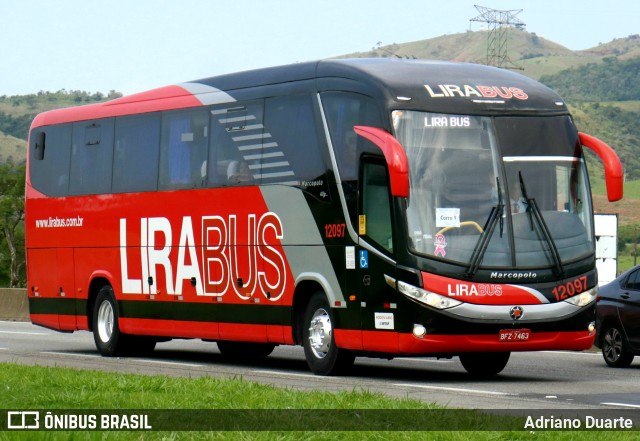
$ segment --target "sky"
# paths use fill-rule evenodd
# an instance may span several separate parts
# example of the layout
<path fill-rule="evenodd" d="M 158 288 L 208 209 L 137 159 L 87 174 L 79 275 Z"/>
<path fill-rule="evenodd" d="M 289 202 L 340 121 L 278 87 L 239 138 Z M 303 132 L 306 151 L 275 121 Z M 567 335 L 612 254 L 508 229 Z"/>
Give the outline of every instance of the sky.
<path fill-rule="evenodd" d="M 469 20 L 479 15 L 476 4 L 499 10 L 523 10 L 516 17 L 526 24 L 526 30 L 573 50 L 586 49 L 640 32 L 640 0 L 325 0 L 179 0 L 0 0 L 0 96 L 29 94 L 41 91 L 76 90 L 107 93 L 112 90 L 129 94 L 206 77 L 250 69 L 327 58 L 350 53 L 370 51 L 379 41 L 384 45 L 429 39 L 443 35 L 486 29 L 486 25 Z"/>

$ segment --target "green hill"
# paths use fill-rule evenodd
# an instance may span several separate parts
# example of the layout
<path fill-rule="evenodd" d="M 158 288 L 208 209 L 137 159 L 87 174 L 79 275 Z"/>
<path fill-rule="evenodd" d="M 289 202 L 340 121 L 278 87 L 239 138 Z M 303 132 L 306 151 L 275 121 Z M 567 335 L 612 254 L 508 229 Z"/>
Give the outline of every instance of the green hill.
<path fill-rule="evenodd" d="M 486 59 L 486 52 L 488 32 L 469 32 L 442 36 L 430 39 L 399 44 L 381 45 L 370 51 L 346 55 L 340 58 L 359 57 L 390 57 L 431 59 L 455 61 L 478 63 L 484 63 Z M 506 32 L 510 59 L 520 61 L 538 58 L 579 59 L 579 55 L 564 47 L 531 33 L 513 29 Z M 598 57 L 586 55 L 591 62 Z M 572 61 L 566 66 L 572 66 L 576 63 Z"/>
<path fill-rule="evenodd" d="M 541 77 L 540 81 L 557 91 L 566 100 L 570 102 L 636 101 L 640 100 L 640 57 L 620 61 L 616 56 L 604 57 L 603 62 L 599 64 L 593 63 L 578 67 L 574 67 L 553 75 L 545 75 Z"/>
<path fill-rule="evenodd" d="M 56 92 L 41 91 L 35 94 L 9 96 L 5 95 L 0 96 L 0 113 L 14 117 L 18 117 L 28 115 L 35 115 L 44 111 L 58 108 L 76 106 L 104 101 L 110 99 L 114 99 L 123 95 L 113 90 L 106 95 L 100 92 L 92 93 L 73 90 L 68 92 L 64 89 Z M 0 93 L 2 93 L 1 85 L 0 87 Z"/>
<path fill-rule="evenodd" d="M 25 157 L 26 141 L 22 139 L 12 136 L 0 132 L 0 164 L 5 163 L 10 161 L 17 164 L 24 162 Z"/>
<path fill-rule="evenodd" d="M 505 32 L 507 44 L 507 53 L 514 67 L 522 69 L 522 73 L 537 80 L 544 75 L 552 75 L 567 69 L 595 63 L 601 63 L 605 58 L 617 57 L 622 60 L 640 57 L 640 35 L 633 35 L 623 38 L 582 51 L 574 51 L 535 34 L 516 29 L 510 29 Z M 343 55 L 338 58 L 361 57 L 384 57 L 417 58 L 482 63 L 486 62 L 486 51 L 489 31 L 474 32 L 468 31 L 463 33 L 442 36 L 430 39 L 405 43 L 381 44 L 369 51 Z"/>

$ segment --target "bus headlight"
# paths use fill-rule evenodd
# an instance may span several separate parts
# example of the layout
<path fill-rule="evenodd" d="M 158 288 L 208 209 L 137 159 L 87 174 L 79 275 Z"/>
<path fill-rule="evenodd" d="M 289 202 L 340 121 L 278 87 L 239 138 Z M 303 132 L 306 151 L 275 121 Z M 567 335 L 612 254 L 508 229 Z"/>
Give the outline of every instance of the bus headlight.
<path fill-rule="evenodd" d="M 598 292 L 598 286 L 581 293 L 570 298 L 564 301 L 576 306 L 581 307 L 585 306 L 589 304 L 595 300 Z"/>
<path fill-rule="evenodd" d="M 403 282 L 399 281 L 397 285 L 399 292 L 403 294 L 411 299 L 432 307 L 438 309 L 446 309 L 462 304 L 460 301 L 425 290 Z"/>

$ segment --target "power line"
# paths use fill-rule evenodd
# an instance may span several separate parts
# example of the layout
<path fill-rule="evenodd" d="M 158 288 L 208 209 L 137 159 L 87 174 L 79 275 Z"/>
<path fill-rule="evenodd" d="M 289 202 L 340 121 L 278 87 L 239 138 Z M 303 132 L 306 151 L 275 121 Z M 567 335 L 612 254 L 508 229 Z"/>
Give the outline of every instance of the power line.
<path fill-rule="evenodd" d="M 523 69 L 515 65 L 508 55 L 508 29 L 513 28 L 523 30 L 526 24 L 516 17 L 524 10 L 500 10 L 474 5 L 480 14 L 476 17 L 470 19 L 470 22 L 480 22 L 487 23 L 489 29 L 486 56 L 486 64 L 503 68 Z"/>

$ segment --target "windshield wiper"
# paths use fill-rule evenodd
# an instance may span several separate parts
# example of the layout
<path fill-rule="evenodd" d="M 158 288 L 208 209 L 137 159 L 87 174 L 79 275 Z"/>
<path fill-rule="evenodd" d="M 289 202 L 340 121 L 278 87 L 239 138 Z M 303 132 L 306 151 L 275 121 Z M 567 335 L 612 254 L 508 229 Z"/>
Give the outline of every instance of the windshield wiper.
<path fill-rule="evenodd" d="M 564 279 L 564 270 L 561 258 L 554 240 L 538 206 L 534 198 L 529 198 L 521 170 L 518 173 L 522 196 L 525 200 L 527 205 L 526 211 L 528 215 L 532 232 L 534 229 L 534 219 L 539 226 L 543 237 L 546 242 L 547 242 L 557 275 Z"/>
<path fill-rule="evenodd" d="M 484 228 L 471 256 L 470 260 L 470 264 L 465 273 L 465 276 L 469 278 L 475 275 L 480 265 L 487 250 L 494 230 L 499 220 L 500 223 L 500 237 L 503 237 L 503 218 L 504 204 L 502 196 L 502 192 L 499 178 L 496 176 L 496 181 L 498 197 L 498 204 L 492 208 Z"/>

